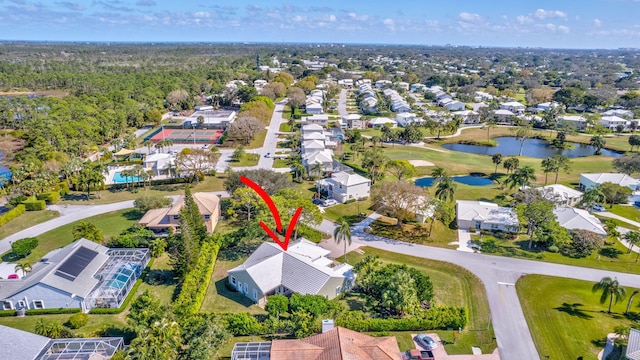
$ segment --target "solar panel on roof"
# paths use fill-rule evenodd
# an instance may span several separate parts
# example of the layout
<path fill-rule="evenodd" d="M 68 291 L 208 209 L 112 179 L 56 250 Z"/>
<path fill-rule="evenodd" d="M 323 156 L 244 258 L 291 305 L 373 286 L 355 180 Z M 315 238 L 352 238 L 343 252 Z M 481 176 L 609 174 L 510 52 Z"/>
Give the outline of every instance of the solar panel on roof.
<path fill-rule="evenodd" d="M 80 247 L 59 267 L 54 274 L 68 280 L 73 281 L 86 267 L 97 255 L 98 253 L 85 247 Z"/>

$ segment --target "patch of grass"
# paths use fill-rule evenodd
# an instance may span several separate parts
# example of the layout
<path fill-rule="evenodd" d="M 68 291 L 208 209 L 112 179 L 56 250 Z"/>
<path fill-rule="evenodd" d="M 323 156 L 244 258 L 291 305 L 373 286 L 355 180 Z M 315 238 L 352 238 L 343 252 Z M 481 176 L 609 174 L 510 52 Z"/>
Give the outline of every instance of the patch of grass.
<path fill-rule="evenodd" d="M 106 204 L 123 201 L 136 199 L 144 195 L 158 195 L 163 196 L 184 194 L 184 184 L 167 184 L 165 185 L 154 185 L 146 188 L 142 187 L 129 189 L 125 188 L 111 189 L 101 191 L 101 198 L 97 198 L 96 193 L 92 192 L 91 198 L 87 201 L 86 196 L 86 192 L 81 192 L 73 191 L 62 199 L 59 204 L 91 205 L 96 204 Z M 204 180 L 199 182 L 194 182 L 190 184 L 192 192 L 207 192 L 224 190 L 224 181 L 226 174 L 222 173 L 215 176 L 206 176 Z"/>
<path fill-rule="evenodd" d="M 391 219 L 391 222 L 378 219 L 371 224 L 372 234 L 393 239 L 400 239 L 406 242 L 414 243 L 447 248 L 457 247 L 457 245 L 449 245 L 450 242 L 457 241 L 457 232 L 440 222 L 436 221 L 433 225 L 431 236 L 427 236 L 431 223 L 422 224 L 416 223 L 407 223 L 402 225 L 402 228 L 398 228 L 396 219 Z"/>
<path fill-rule="evenodd" d="M 251 142 L 244 148 L 249 149 L 254 149 L 263 147 L 265 139 L 267 134 L 267 130 L 265 129 L 256 135 L 255 135 Z"/>
<path fill-rule="evenodd" d="M 169 253 L 165 253 L 154 260 L 153 264 L 144 280 L 140 285 L 134 298 L 136 298 L 147 290 L 149 290 L 154 297 L 160 300 L 163 305 L 168 305 L 172 302 L 175 292 L 177 284 L 174 279 L 174 275 L 170 261 Z"/>
<path fill-rule="evenodd" d="M 587 359 L 595 359 L 597 354 L 604 346 L 604 342 L 608 333 L 613 332 L 614 327 L 619 325 L 628 326 L 633 324 L 623 316 L 627 301 L 623 300 L 612 307 L 612 314 L 606 314 L 608 303 L 603 305 L 599 303 L 600 294 L 590 291 L 594 283 L 585 281 L 538 275 L 528 275 L 518 281 L 516 288 L 529 327 L 536 346 L 541 357 L 547 356 L 552 359 L 574 359 L 583 357 Z M 634 289 L 627 288 L 627 293 L 631 294 Z"/>
<path fill-rule="evenodd" d="M 88 218 L 81 221 L 89 222 L 95 224 L 98 228 L 102 230 L 105 239 L 120 234 L 121 232 L 135 223 L 141 218 L 141 214 L 135 209 L 126 209 L 107 213 Z M 67 224 L 37 236 L 39 243 L 37 247 L 24 260 L 34 263 L 40 260 L 44 255 L 50 251 L 67 245 L 73 242 L 72 230 L 80 221 Z"/>
<path fill-rule="evenodd" d="M 366 217 L 373 212 L 371 199 L 366 199 L 368 200 L 363 200 L 354 202 L 349 204 L 338 204 L 325 209 L 323 216 L 328 219 L 337 222 L 341 218 L 345 217 L 350 224 L 354 224 L 362 220 L 359 216 L 360 213 L 364 213 Z"/>
<path fill-rule="evenodd" d="M 287 160 L 285 159 L 281 159 L 277 158 L 279 159 L 274 159 L 273 168 L 288 168 L 290 167 Z"/>
<path fill-rule="evenodd" d="M 20 215 L 16 218 L 8 222 L 4 225 L 0 227 L 0 239 L 6 238 L 8 236 L 33 226 L 58 217 L 61 215 L 57 211 L 45 210 L 41 211 L 34 211 L 26 212 Z"/>
<path fill-rule="evenodd" d="M 103 331 L 108 329 L 109 336 L 122 336 L 124 335 L 130 339 L 131 334 L 126 331 L 126 322 L 125 318 L 127 311 L 114 315 L 89 315 L 89 320 L 87 324 L 81 328 L 72 331 L 77 337 L 95 337 L 104 336 Z M 28 316 L 20 318 L 16 317 L 4 317 L 0 318 L 0 324 L 10 327 L 34 333 L 36 324 L 39 319 L 44 319 L 46 322 L 51 321 L 57 321 L 63 325 L 69 318 L 71 314 L 58 314 L 54 315 L 38 315 Z"/>
<path fill-rule="evenodd" d="M 291 128 L 288 123 L 285 122 L 280 125 L 279 130 L 281 132 L 290 132 L 291 130 Z"/>
<path fill-rule="evenodd" d="M 228 164 L 233 167 L 243 167 L 254 166 L 258 164 L 260 156 L 260 154 L 245 154 L 245 156 L 239 161 L 232 161 Z"/>
<path fill-rule="evenodd" d="M 489 307 L 484 287 L 478 278 L 466 270 L 461 268 L 454 264 L 430 260 L 398 254 L 368 247 L 363 247 L 364 254 L 358 254 L 352 251 L 348 256 L 348 263 L 354 264 L 361 260 L 367 255 L 377 255 L 382 263 L 389 263 L 404 264 L 418 269 L 428 275 L 432 281 L 435 294 L 434 303 L 438 305 L 449 306 L 464 306 L 468 308 L 470 323 L 463 331 L 455 345 L 451 343 L 444 345 L 449 354 L 468 354 L 472 346 L 479 346 L 484 353 L 490 353 L 497 347 L 493 333 L 489 326 Z M 402 335 L 398 340 L 401 350 L 409 346 L 413 347 L 409 342 L 408 335 Z M 450 331 L 436 331 L 442 339 L 451 339 L 452 335 Z"/>
<path fill-rule="evenodd" d="M 628 205 L 624 205 L 614 204 L 610 209 L 607 204 L 606 210 L 612 213 L 623 217 L 632 221 L 640 222 L 640 210 L 634 206 Z"/>

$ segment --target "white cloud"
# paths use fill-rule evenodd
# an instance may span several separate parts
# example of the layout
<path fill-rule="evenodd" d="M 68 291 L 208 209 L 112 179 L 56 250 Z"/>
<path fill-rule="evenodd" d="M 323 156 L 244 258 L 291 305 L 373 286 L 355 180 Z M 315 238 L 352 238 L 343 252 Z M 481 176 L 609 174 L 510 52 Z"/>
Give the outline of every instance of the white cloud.
<path fill-rule="evenodd" d="M 477 22 L 482 20 L 482 17 L 478 14 L 465 12 L 461 12 L 459 15 L 459 19 L 463 21 L 470 22 Z"/>
<path fill-rule="evenodd" d="M 530 24 L 534 22 L 535 21 L 528 16 L 521 15 L 516 17 L 517 21 L 521 24 Z"/>
<path fill-rule="evenodd" d="M 552 10 L 538 9 L 532 14 L 537 18 L 543 20 L 550 18 L 566 18 L 567 14 L 565 12 L 558 10 Z"/>
<path fill-rule="evenodd" d="M 593 20 L 593 26 L 597 27 L 601 27 L 602 25 L 602 23 L 600 19 L 597 18 Z"/>
<path fill-rule="evenodd" d="M 388 18 L 383 20 L 383 24 L 391 31 L 395 31 L 395 23 L 393 19 Z"/>

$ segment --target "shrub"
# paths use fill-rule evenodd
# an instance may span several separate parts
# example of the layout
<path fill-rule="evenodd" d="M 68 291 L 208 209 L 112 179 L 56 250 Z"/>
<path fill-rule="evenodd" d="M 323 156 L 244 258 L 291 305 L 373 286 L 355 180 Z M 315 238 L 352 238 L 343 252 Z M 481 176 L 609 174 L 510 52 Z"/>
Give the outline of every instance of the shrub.
<path fill-rule="evenodd" d="M 208 286 L 210 282 L 220 245 L 219 238 L 211 238 L 204 242 L 201 248 L 197 262 L 194 268 L 186 274 L 179 293 L 174 305 L 177 313 L 182 315 L 191 314 L 196 314 L 199 310 L 205 297 Z"/>
<path fill-rule="evenodd" d="M 0 317 L 7 317 L 16 316 L 16 311 L 14 310 L 1 310 L 0 313 Z"/>
<path fill-rule="evenodd" d="M 466 308 L 446 307 L 435 307 L 423 312 L 420 316 L 405 318 L 369 318 L 361 311 L 350 311 L 338 317 L 335 324 L 352 330 L 368 332 L 375 331 L 414 331 L 457 328 L 464 328 L 468 322 L 468 312 Z"/>
<path fill-rule="evenodd" d="M 16 241 L 11 244 L 12 251 L 16 256 L 21 257 L 27 256 L 31 251 L 37 247 L 39 242 L 37 238 L 33 237 L 21 239 Z"/>
<path fill-rule="evenodd" d="M 50 204 L 55 204 L 60 198 L 60 192 L 56 191 L 55 191 L 44 193 L 37 195 L 37 199 L 39 200 L 43 200 Z"/>
<path fill-rule="evenodd" d="M 68 183 L 66 181 L 62 181 L 64 182 L 59 183 L 59 191 L 60 195 L 64 196 L 68 195 L 70 191 Z"/>
<path fill-rule="evenodd" d="M 88 323 L 89 318 L 88 314 L 84 313 L 77 313 L 73 315 L 72 315 L 67 322 L 67 326 L 72 329 L 78 329 L 84 326 Z"/>
<path fill-rule="evenodd" d="M 357 200 L 355 199 L 350 199 L 346 201 L 345 204 L 350 204 L 355 202 Z"/>
<path fill-rule="evenodd" d="M 242 313 L 227 313 L 222 315 L 222 318 L 228 331 L 235 336 L 257 335 L 262 334 L 266 331 L 261 324 L 256 318 L 245 312 Z"/>
<path fill-rule="evenodd" d="M 43 210 L 46 208 L 46 204 L 44 200 L 39 200 L 35 199 L 37 200 L 29 200 L 22 203 L 25 207 L 26 211 L 38 211 Z"/>
<path fill-rule="evenodd" d="M 0 226 L 4 225 L 11 220 L 15 219 L 17 217 L 26 211 L 26 207 L 22 204 L 18 204 L 17 206 L 1 215 L 0 216 Z"/>
<path fill-rule="evenodd" d="M 32 315 L 42 315 L 65 314 L 71 314 L 80 313 L 82 309 L 78 308 L 53 308 L 49 309 L 39 309 L 27 310 L 26 313 L 27 316 Z"/>
<path fill-rule="evenodd" d="M 172 199 L 159 195 L 144 195 L 134 201 L 134 206 L 142 212 L 146 212 L 151 209 L 161 208 L 170 206 L 172 203 Z"/>
<path fill-rule="evenodd" d="M 549 245 L 548 251 L 554 253 L 558 253 L 559 251 L 559 247 L 554 245 L 550 246 Z"/>

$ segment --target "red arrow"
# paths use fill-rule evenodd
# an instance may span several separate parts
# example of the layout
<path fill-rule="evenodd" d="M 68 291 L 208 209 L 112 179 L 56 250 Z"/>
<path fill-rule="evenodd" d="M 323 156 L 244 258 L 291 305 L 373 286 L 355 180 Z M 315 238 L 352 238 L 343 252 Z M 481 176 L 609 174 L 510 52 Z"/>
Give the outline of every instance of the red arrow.
<path fill-rule="evenodd" d="M 271 198 L 266 192 L 266 191 L 253 181 L 241 175 L 240 181 L 252 189 L 264 200 L 271 212 L 276 224 L 277 233 L 282 233 L 282 224 L 279 212 L 275 204 Z M 284 241 L 280 241 L 279 237 L 261 220 L 260 225 L 271 238 L 285 251 L 287 252 L 288 244 L 296 224 L 303 209 L 300 206 L 296 211 L 292 219 L 287 228 Z"/>

